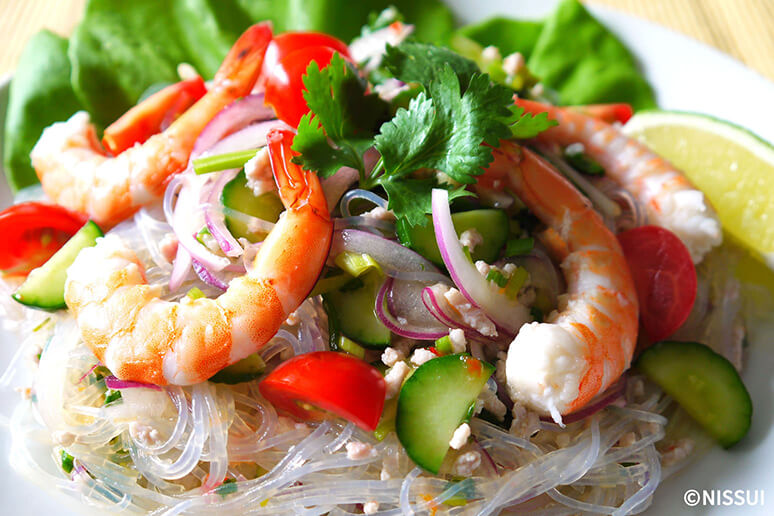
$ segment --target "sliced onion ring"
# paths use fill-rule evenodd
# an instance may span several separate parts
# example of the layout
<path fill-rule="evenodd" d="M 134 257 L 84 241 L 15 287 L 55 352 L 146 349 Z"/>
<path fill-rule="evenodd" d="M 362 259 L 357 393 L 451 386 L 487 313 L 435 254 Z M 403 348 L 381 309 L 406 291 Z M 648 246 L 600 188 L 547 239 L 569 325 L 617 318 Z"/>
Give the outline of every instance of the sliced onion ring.
<path fill-rule="evenodd" d="M 468 259 L 458 239 L 451 217 L 447 190 L 435 189 L 432 192 L 432 217 L 438 246 L 443 260 L 454 282 L 462 293 L 470 302 L 479 307 L 499 326 L 511 334 L 516 334 L 522 325 L 531 319 L 528 309 L 523 305 L 501 293 L 495 284 L 485 279 Z"/>
<path fill-rule="evenodd" d="M 121 380 L 114 376 L 105 376 L 105 384 L 109 389 L 118 390 L 133 388 L 147 388 L 160 391 L 163 390 L 159 386 L 152 384 L 143 383 L 134 381 Z"/>
<path fill-rule="evenodd" d="M 418 325 L 412 320 L 404 319 L 400 319 L 390 312 L 387 301 L 388 292 L 392 289 L 394 280 L 391 278 L 387 278 L 380 289 L 376 297 L 374 309 L 377 316 L 384 326 L 388 328 L 391 332 L 404 337 L 417 340 L 435 340 L 448 334 L 448 327 L 438 323 L 434 324 L 432 327 L 428 327 L 423 324 Z"/>

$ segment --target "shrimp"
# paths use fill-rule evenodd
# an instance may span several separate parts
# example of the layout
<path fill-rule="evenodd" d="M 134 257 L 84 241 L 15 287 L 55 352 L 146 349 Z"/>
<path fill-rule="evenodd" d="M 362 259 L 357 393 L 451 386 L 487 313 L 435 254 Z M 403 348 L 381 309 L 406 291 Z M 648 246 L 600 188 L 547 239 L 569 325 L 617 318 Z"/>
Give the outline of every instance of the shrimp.
<path fill-rule="evenodd" d="M 584 114 L 574 109 L 563 109 L 517 98 L 516 104 L 532 114 L 546 112 L 560 124 L 540 134 L 536 139 L 540 142 L 565 146 L 575 143 L 582 143 L 586 153 L 602 165 L 608 175 L 637 198 L 645 207 L 651 222 L 671 230 L 687 246 L 694 263 L 699 263 L 712 248 L 722 243 L 722 229 L 718 218 L 713 208 L 702 192 L 695 187 L 682 173 L 666 160 L 657 155 L 640 142 L 624 135 L 612 125 Z"/>
<path fill-rule="evenodd" d="M 67 121 L 54 124 L 44 131 L 31 153 L 32 162 L 44 190 L 51 200 L 70 209 L 85 213 L 102 227 L 110 227 L 129 216 L 142 206 L 161 196 L 169 179 L 186 168 L 194 144 L 205 125 L 226 105 L 250 92 L 259 75 L 265 51 L 272 37 L 270 25 L 265 23 L 252 26 L 240 37 L 229 52 L 217 73 L 209 91 L 164 131 L 149 138 L 142 144 L 131 147 L 114 157 L 109 156 L 100 145 L 87 113 L 79 111 Z"/>
<path fill-rule="evenodd" d="M 323 190 L 315 173 L 306 171 L 290 161 L 294 154 L 290 148 L 293 133 L 274 129 L 267 137 L 273 175 L 286 210 L 259 249 L 245 275 L 231 281 L 226 291 L 216 299 L 184 297 L 179 303 L 160 299 L 160 289 L 147 284 L 143 267 L 134 253 L 115 235 L 109 233 L 94 246 L 83 250 L 69 269 L 65 289 L 65 302 L 76 319 L 84 341 L 101 361 L 119 378 L 161 385 L 169 384 L 186 385 L 204 381 L 221 369 L 257 351 L 272 338 L 291 312 L 296 310 L 314 286 L 329 252 L 333 228 Z"/>
<path fill-rule="evenodd" d="M 542 323 L 533 322 L 523 325 L 509 347 L 506 362 L 507 387 L 513 399 L 536 410 L 550 414 L 559 424 L 562 415 L 576 411 L 618 379 L 630 365 L 636 343 L 638 324 L 638 300 L 631 275 L 617 240 L 583 196 L 548 164 L 532 152 L 509 142 L 503 142 L 501 148 L 495 150 L 495 160 L 483 177 L 487 180 L 498 179 L 515 192 L 534 214 L 556 232 L 565 246 L 562 267 L 568 287 L 567 294 L 560 297 L 560 306 Z"/>

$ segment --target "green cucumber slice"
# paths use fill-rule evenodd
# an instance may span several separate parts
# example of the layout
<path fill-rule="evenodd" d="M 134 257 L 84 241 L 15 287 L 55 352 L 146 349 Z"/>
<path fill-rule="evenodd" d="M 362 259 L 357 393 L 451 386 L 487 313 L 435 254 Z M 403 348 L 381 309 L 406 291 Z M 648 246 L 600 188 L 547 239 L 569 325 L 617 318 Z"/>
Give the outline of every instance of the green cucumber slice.
<path fill-rule="evenodd" d="M 255 353 L 231 365 L 226 367 L 211 377 L 209 380 L 217 383 L 232 384 L 236 384 L 253 380 L 262 375 L 266 368 L 266 364 L 262 358 L 258 353 Z"/>
<path fill-rule="evenodd" d="M 743 438 L 750 428 L 753 409 L 750 396 L 739 374 L 730 362 L 707 346 L 696 342 L 662 341 L 645 350 L 638 359 L 635 366 L 644 373 L 682 406 L 684 410 L 724 447 L 728 448 Z"/>
<path fill-rule="evenodd" d="M 66 272 L 82 249 L 96 245 L 97 238 L 103 236 L 102 230 L 92 221 L 88 221 L 82 228 L 65 243 L 46 263 L 30 272 L 26 280 L 16 291 L 12 297 L 18 302 L 31 307 L 49 310 L 54 310 L 66 307 L 64 297 L 64 289 L 66 278 Z"/>
<path fill-rule="evenodd" d="M 449 442 L 455 431 L 467 418 L 473 405 L 495 368 L 491 365 L 464 354 L 455 354 L 432 359 L 419 366 L 403 385 L 399 395 L 396 419 L 396 433 L 409 456 L 417 465 L 437 475 L 449 447 Z"/>
<path fill-rule="evenodd" d="M 509 236 L 510 228 L 508 216 L 503 210 L 493 209 L 479 209 L 451 214 L 453 222 L 458 236 L 468 229 L 476 229 L 482 236 L 483 242 L 475 247 L 472 257 L 474 261 L 481 260 L 490 263 L 496 261 Z M 432 223 L 425 226 L 410 226 L 402 219 L 396 227 L 400 242 L 414 250 L 437 265 L 443 266 L 443 261 L 438 248 Z"/>
<path fill-rule="evenodd" d="M 264 240 L 267 233 L 260 231 L 251 231 L 244 219 L 240 218 L 239 213 L 244 214 L 271 222 L 276 222 L 284 208 L 279 198 L 275 192 L 269 192 L 256 196 L 247 185 L 247 179 L 243 170 L 236 177 L 226 184 L 221 194 L 221 201 L 224 206 L 225 223 L 227 228 L 235 238 L 245 238 L 253 243 Z"/>
<path fill-rule="evenodd" d="M 349 290 L 339 290 L 323 294 L 324 298 L 331 307 L 337 322 L 337 330 L 350 339 L 364 346 L 372 348 L 384 348 L 390 344 L 391 333 L 379 320 L 375 312 L 375 300 L 381 284 L 381 275 L 375 271 L 361 277 L 362 286 Z"/>

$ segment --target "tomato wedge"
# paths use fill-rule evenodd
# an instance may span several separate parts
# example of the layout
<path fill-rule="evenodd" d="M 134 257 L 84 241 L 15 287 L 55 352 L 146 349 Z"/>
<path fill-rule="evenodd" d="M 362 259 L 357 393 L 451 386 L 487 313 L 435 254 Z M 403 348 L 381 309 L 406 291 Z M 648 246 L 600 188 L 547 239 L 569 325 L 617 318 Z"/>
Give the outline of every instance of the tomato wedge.
<path fill-rule="evenodd" d="M 619 233 L 618 238 L 631 271 L 637 292 L 640 305 L 640 318 L 643 329 L 647 336 L 654 341 L 662 340 L 673 334 L 687 319 L 693 307 L 697 291 L 697 280 L 695 268 L 689 252 L 679 238 L 665 228 L 650 225 L 640 227 Z"/>
<path fill-rule="evenodd" d="M 303 95 L 305 89 L 302 78 L 305 74 L 308 66 L 314 60 L 320 69 L 327 66 L 337 51 L 329 47 L 306 47 L 289 53 L 275 66 L 267 73 L 265 87 L 265 102 L 273 107 L 278 118 L 284 121 L 293 127 L 297 127 L 300 120 L 309 110 Z"/>
<path fill-rule="evenodd" d="M 281 364 L 259 383 L 260 393 L 279 410 L 306 421 L 318 421 L 328 418 L 327 411 L 350 421 L 369 432 L 375 430 L 381 416 L 385 399 L 386 387 L 384 379 L 377 369 L 358 358 L 338 352 L 322 351 L 298 355 Z"/>
<path fill-rule="evenodd" d="M 114 155 L 118 154 L 137 143 L 143 143 L 151 136 L 164 130 L 172 122 L 183 113 L 206 93 L 206 85 L 200 76 L 170 85 L 157 92 L 132 108 L 104 130 L 102 142 L 104 147 Z"/>
<path fill-rule="evenodd" d="M 25 275 L 35 268 L 43 264 L 86 223 L 87 217 L 59 206 L 37 202 L 25 202 L 10 207 L 0 212 L 0 270 L 8 274 L 20 274 Z"/>
<path fill-rule="evenodd" d="M 263 75 L 267 75 L 284 57 L 293 52 L 303 48 L 316 47 L 329 47 L 349 59 L 351 58 L 347 45 L 342 41 L 330 35 L 318 32 L 308 31 L 289 31 L 273 37 L 274 38 L 267 48 L 264 58 L 263 67 Z"/>

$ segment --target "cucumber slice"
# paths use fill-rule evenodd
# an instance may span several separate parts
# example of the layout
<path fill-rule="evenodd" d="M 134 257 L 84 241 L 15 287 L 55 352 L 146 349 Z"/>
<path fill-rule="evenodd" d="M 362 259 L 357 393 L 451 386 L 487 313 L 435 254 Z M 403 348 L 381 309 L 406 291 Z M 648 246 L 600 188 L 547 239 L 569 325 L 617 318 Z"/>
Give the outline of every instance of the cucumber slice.
<path fill-rule="evenodd" d="M 753 408 L 751 398 L 737 371 L 729 361 L 704 344 L 692 342 L 662 341 L 645 350 L 637 360 L 636 367 L 643 372 L 681 405 L 685 411 L 726 449 L 741 440 L 750 428 Z"/>
<path fill-rule="evenodd" d="M 221 194 L 221 201 L 224 206 L 225 223 L 227 228 L 235 238 L 244 238 L 254 243 L 264 240 L 267 233 L 260 231 L 251 231 L 243 218 L 239 217 L 240 213 L 275 223 L 284 207 L 275 192 L 267 192 L 259 196 L 255 195 L 247 185 L 247 179 L 245 174 L 242 170 L 236 177 L 226 184 Z"/>
<path fill-rule="evenodd" d="M 253 380 L 262 375 L 266 368 L 266 364 L 259 354 L 255 353 L 223 369 L 211 377 L 209 380 L 217 383 L 232 384 L 236 384 Z"/>
<path fill-rule="evenodd" d="M 396 433 L 409 456 L 417 465 L 437 475 L 449 447 L 449 442 L 458 426 L 468 417 L 471 408 L 494 370 L 493 366 L 464 354 L 455 354 L 432 359 L 421 365 L 405 382 L 400 391 L 396 419 Z"/>
<path fill-rule="evenodd" d="M 500 251 L 505 244 L 510 232 L 510 227 L 507 214 L 503 210 L 491 209 L 480 209 L 452 214 L 452 220 L 458 236 L 468 229 L 476 229 L 483 238 L 483 242 L 475 247 L 472 257 L 474 261 L 483 260 L 488 263 L 494 262 L 499 256 Z M 425 226 L 410 226 L 402 219 L 396 227 L 400 242 L 414 250 L 437 265 L 443 266 L 443 261 L 438 248 L 432 223 Z"/>
<path fill-rule="evenodd" d="M 331 307 L 337 322 L 337 330 L 347 337 L 366 347 L 375 348 L 384 348 L 390 344 L 391 333 L 379 320 L 375 312 L 375 299 L 381 285 L 381 276 L 375 271 L 362 276 L 362 286 L 351 290 L 338 290 L 324 294 L 324 298 Z"/>
<path fill-rule="evenodd" d="M 28 306 L 48 310 L 54 310 L 66 307 L 64 297 L 64 287 L 66 279 L 66 272 L 81 250 L 95 245 L 97 238 L 103 236 L 102 230 L 92 221 L 88 221 L 82 228 L 65 243 L 46 263 L 30 272 L 26 280 L 16 291 L 12 297 L 18 302 Z"/>

